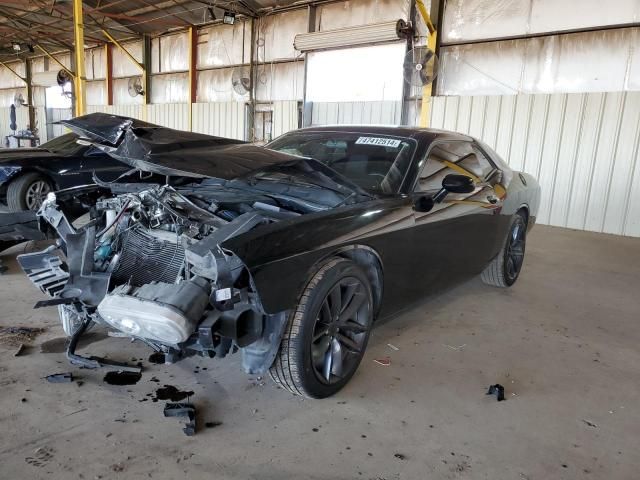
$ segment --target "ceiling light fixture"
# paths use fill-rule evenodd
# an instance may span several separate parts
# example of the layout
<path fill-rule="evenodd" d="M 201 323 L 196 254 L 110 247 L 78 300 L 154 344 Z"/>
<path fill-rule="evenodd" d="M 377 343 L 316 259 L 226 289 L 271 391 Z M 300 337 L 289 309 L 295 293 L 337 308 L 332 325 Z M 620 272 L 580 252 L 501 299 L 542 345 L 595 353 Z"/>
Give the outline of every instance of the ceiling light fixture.
<path fill-rule="evenodd" d="M 225 11 L 224 14 L 223 18 L 223 22 L 224 24 L 233 25 L 235 22 L 235 12 Z"/>

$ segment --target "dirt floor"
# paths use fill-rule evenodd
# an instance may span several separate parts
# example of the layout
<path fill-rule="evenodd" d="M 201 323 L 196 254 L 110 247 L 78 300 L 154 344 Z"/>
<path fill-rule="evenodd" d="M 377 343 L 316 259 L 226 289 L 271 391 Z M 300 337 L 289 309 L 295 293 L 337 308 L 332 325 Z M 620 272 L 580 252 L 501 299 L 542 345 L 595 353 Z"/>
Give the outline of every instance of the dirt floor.
<path fill-rule="evenodd" d="M 86 371 L 69 366 L 61 353 L 65 340 L 54 309 L 31 309 L 41 295 L 29 283 L 14 261 L 15 248 L 2 257 L 11 270 L 0 278 L 0 325 L 46 327 L 21 356 L 14 357 L 14 346 L 0 344 L 0 478 L 95 479 L 127 478 L 302 479 L 589 479 L 631 479 L 639 477 L 640 382 L 640 240 L 538 226 L 530 235 L 524 272 L 516 286 L 508 291 L 486 287 L 477 279 L 430 299 L 374 330 L 364 361 L 354 379 L 337 397 L 319 401 L 302 400 L 274 387 L 270 380 L 245 376 L 236 357 L 219 360 L 190 359 L 171 366 L 149 364 L 149 349 L 142 345 L 95 332 L 81 352 L 144 363 L 142 379 L 134 386 L 114 386 L 103 383 L 104 371 Z M 156 390 L 166 384 L 195 392 L 191 398 L 198 409 L 199 430 L 193 438 L 184 436 L 180 419 L 162 417 L 164 401 L 152 402 Z M 71 371 L 79 382 L 55 384 L 44 381 L 46 374 Z M 506 402 L 484 394 L 488 386 L 499 382 L 506 387 Z M 391 365 L 383 366 L 373 360 L 388 357 Z"/>

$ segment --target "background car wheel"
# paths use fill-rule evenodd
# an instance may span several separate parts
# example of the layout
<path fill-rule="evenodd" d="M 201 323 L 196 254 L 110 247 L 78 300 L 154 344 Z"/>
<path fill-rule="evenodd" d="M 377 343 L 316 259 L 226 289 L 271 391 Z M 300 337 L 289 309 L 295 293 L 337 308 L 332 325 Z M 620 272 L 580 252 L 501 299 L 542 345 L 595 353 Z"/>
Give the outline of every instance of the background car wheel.
<path fill-rule="evenodd" d="M 501 251 L 486 268 L 481 275 L 483 282 L 489 285 L 499 287 L 508 287 L 514 284 L 518 277 L 522 267 L 524 259 L 526 243 L 527 223 L 525 212 L 519 211 L 514 217 L 511 224 L 508 235 Z"/>
<path fill-rule="evenodd" d="M 270 375 L 276 383 L 292 393 L 312 398 L 325 398 L 338 392 L 350 379 L 356 370 L 363 356 L 368 340 L 373 321 L 373 304 L 370 284 L 365 273 L 352 261 L 335 257 L 323 264 L 306 287 L 295 310 L 291 313 L 288 326 L 283 337 L 278 355 L 270 369 Z"/>
<path fill-rule="evenodd" d="M 21 176 L 12 181 L 7 188 L 7 205 L 10 211 L 37 210 L 46 197 L 48 193 L 52 191 L 51 185 L 47 179 L 38 173 L 32 172 Z"/>

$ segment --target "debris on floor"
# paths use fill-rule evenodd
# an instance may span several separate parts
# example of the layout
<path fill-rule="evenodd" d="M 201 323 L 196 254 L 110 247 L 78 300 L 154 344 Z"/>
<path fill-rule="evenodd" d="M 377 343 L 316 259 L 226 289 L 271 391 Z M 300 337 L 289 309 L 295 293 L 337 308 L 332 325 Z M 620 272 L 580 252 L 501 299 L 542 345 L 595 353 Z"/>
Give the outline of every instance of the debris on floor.
<path fill-rule="evenodd" d="M 595 428 L 599 427 L 594 423 L 588 420 L 584 419 L 582 421 L 587 425 L 594 428 Z"/>
<path fill-rule="evenodd" d="M 21 342 L 17 349 L 12 356 L 17 357 L 24 353 L 25 349 L 25 344 Z"/>
<path fill-rule="evenodd" d="M 151 401 L 156 402 L 159 400 L 169 400 L 173 402 L 178 402 L 193 395 L 195 393 L 192 391 L 182 391 L 178 390 L 175 386 L 169 385 L 164 385 L 164 387 L 158 388 L 156 391 L 156 396 Z"/>
<path fill-rule="evenodd" d="M 211 422 L 206 422 L 205 425 L 206 428 L 214 428 L 219 426 L 222 425 L 222 422 L 218 421 L 213 421 Z"/>
<path fill-rule="evenodd" d="M 69 372 L 64 373 L 52 374 L 45 377 L 48 382 L 53 383 L 69 383 L 73 381 L 74 379 L 73 374 Z"/>
<path fill-rule="evenodd" d="M 154 364 L 164 364 L 165 362 L 165 354 L 162 352 L 154 352 L 149 356 L 148 361 Z"/>
<path fill-rule="evenodd" d="M 104 377 L 104 382 L 111 385 L 133 385 L 137 383 L 141 378 L 141 373 L 137 372 L 125 371 L 108 371 Z"/>
<path fill-rule="evenodd" d="M 505 399 L 504 392 L 504 388 L 503 386 L 499 384 L 495 384 L 490 386 L 486 394 L 487 395 L 495 395 L 497 399 L 497 401 L 504 401 Z"/>
<path fill-rule="evenodd" d="M 0 343 L 12 347 L 18 347 L 23 344 L 32 342 L 36 336 L 44 332 L 45 328 L 23 327 L 16 326 L 6 327 L 0 327 Z"/>
<path fill-rule="evenodd" d="M 399 348 L 394 345 L 390 343 L 389 343 L 386 345 L 390 348 L 395 351 L 399 351 Z"/>
<path fill-rule="evenodd" d="M 196 432 L 196 425 L 195 408 L 193 404 L 189 403 L 167 403 L 164 408 L 164 417 L 187 417 L 188 421 L 183 428 L 183 432 L 188 436 L 193 436 Z"/>
<path fill-rule="evenodd" d="M 457 346 L 453 346 L 446 344 L 443 345 L 447 347 L 450 349 L 455 351 L 459 351 L 466 347 L 466 344 L 460 345 L 456 347 Z"/>
<path fill-rule="evenodd" d="M 391 363 L 391 361 L 389 357 L 383 357 L 385 358 L 374 359 L 374 362 L 380 365 L 385 366 L 389 366 Z"/>

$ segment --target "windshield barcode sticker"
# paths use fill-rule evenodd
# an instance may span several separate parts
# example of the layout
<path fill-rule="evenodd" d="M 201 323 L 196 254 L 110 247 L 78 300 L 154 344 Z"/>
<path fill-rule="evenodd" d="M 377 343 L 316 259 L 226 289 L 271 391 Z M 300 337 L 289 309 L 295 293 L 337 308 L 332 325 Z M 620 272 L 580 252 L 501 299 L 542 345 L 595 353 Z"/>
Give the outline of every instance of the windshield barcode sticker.
<path fill-rule="evenodd" d="M 372 137 L 360 137 L 356 140 L 356 144 L 366 145 L 381 146 L 397 148 L 400 145 L 401 141 L 397 139 L 386 138 Z"/>

